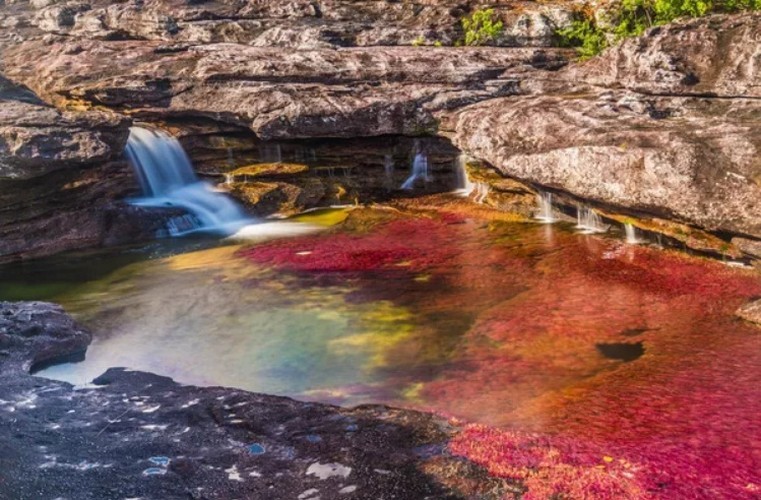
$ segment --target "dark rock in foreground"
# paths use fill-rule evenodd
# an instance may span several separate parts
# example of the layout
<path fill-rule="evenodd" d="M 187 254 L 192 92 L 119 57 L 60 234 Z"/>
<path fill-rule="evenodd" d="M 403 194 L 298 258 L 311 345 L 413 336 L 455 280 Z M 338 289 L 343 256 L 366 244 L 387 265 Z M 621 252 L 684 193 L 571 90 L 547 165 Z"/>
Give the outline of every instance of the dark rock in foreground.
<path fill-rule="evenodd" d="M 371 405 L 350 410 L 230 389 L 183 386 L 166 377 L 114 368 L 95 380 L 95 385 L 77 388 L 65 383 L 32 377 L 26 371 L 31 365 L 84 350 L 91 337 L 57 306 L 44 303 L 0 303 L 0 368 L 4 380 L 0 387 L 0 439 L 4 445 L 0 460 L 0 498 L 27 499 L 50 498 L 101 499 L 126 498 L 189 498 L 334 499 L 338 498 L 391 499 L 454 498 L 475 495 L 484 498 L 499 494 L 502 485 L 469 463 L 446 456 L 443 450 L 453 430 L 446 422 L 431 415 Z M 447 486 L 477 477 L 479 481 L 467 481 L 482 491 L 458 492 Z"/>

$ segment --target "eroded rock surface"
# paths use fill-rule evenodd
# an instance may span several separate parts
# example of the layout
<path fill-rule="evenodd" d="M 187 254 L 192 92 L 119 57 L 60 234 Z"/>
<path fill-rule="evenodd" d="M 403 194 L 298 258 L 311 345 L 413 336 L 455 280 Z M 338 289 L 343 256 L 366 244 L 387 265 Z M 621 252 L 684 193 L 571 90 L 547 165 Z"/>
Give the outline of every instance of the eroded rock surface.
<path fill-rule="evenodd" d="M 230 389 L 182 386 L 165 377 L 115 368 L 95 380 L 95 385 L 75 388 L 65 383 L 32 377 L 25 370 L 34 362 L 66 356 L 85 348 L 91 337 L 57 306 L 43 303 L 0 303 L 0 342 L 4 353 L 0 359 L 3 383 L 0 387 L 0 436 L 4 444 L 0 470 L 0 498 L 71 497 L 81 499 L 127 498 L 315 498 L 458 498 L 465 496 L 496 498 L 505 486 L 468 462 L 445 455 L 444 448 L 455 429 L 432 415 L 371 405 L 350 410 Z M 444 484 L 469 483 L 470 491 L 457 491 Z"/>
<path fill-rule="evenodd" d="M 432 2 L 401 2 L 390 0 L 329 0 L 318 2 L 303 0 L 279 2 L 247 2 L 223 0 L 211 2 L 190 2 L 174 0 L 156 0 L 116 3 L 102 1 L 86 2 L 77 1 L 57 2 L 44 0 L 32 2 L 35 11 L 26 13 L 27 23 L 47 32 L 84 37 L 115 38 L 133 38 L 200 43 L 232 42 L 256 46 L 273 46 L 308 49 L 343 46 L 380 46 L 442 43 L 450 46 L 463 37 L 460 19 L 483 6 L 483 2 L 443 0 Z M 547 46 L 553 42 L 555 28 L 567 26 L 572 16 L 570 8 L 563 2 L 548 2 L 540 5 L 524 1 L 500 1 L 489 4 L 507 29 L 492 43 L 504 46 Z"/>
<path fill-rule="evenodd" d="M 761 14 L 738 16 L 716 16 L 653 29 L 640 38 L 628 40 L 594 60 L 572 66 L 555 74 L 556 82 L 544 84 L 542 93 L 489 100 L 450 113 L 442 127 L 453 139 L 455 145 L 492 164 L 505 175 L 565 191 L 600 204 L 663 217 L 715 231 L 761 237 L 761 186 L 761 113 L 758 41 L 761 37 Z"/>
<path fill-rule="evenodd" d="M 461 149 L 497 168 L 504 176 L 563 191 L 616 213 L 661 218 L 715 232 L 728 243 L 734 235 L 753 241 L 761 238 L 759 126 L 761 111 L 758 45 L 761 15 L 712 16 L 651 29 L 641 37 L 625 41 L 593 60 L 568 66 L 569 51 L 552 47 L 552 31 L 570 20 L 568 8 L 558 4 L 537 5 L 520 2 L 497 2 L 496 9 L 507 28 L 496 44 L 522 47 L 497 48 L 411 47 L 412 42 L 446 44 L 461 36 L 459 20 L 479 6 L 479 2 L 305 2 L 189 2 L 170 0 L 119 3 L 38 1 L 7 4 L 2 22 L 15 30 L 0 39 L 5 74 L 63 110 L 75 107 L 104 107 L 141 120 L 173 123 L 190 144 L 196 131 L 211 123 L 228 132 L 236 150 L 254 149 L 259 142 L 331 138 L 446 135 Z M 298 196 L 271 184 L 241 196 L 259 198 L 275 193 L 289 203 Z"/>
<path fill-rule="evenodd" d="M 59 38 L 50 42 L 30 41 L 6 52 L 7 75 L 28 85 L 47 100 L 61 106 L 74 102 L 105 106 L 146 119 L 185 117 L 209 118 L 225 123 L 249 128 L 262 140 L 322 137 L 363 137 L 396 134 L 413 135 L 434 134 L 438 127 L 436 113 L 494 97 L 522 93 L 520 82 L 565 66 L 567 51 L 552 49 L 493 49 L 489 48 L 425 49 L 410 47 L 385 47 L 309 50 L 286 52 L 279 48 L 265 48 L 228 44 L 215 44 L 167 47 L 163 42 L 71 40 Z"/>
<path fill-rule="evenodd" d="M 126 196 L 137 192 L 137 185 L 122 152 L 128 134 L 129 120 L 114 114 L 97 111 L 60 111 L 44 103 L 31 92 L 0 77 L 0 260 L 46 255 L 71 249 L 129 242 L 153 237 L 173 211 L 152 211 L 129 206 L 121 200 Z"/>

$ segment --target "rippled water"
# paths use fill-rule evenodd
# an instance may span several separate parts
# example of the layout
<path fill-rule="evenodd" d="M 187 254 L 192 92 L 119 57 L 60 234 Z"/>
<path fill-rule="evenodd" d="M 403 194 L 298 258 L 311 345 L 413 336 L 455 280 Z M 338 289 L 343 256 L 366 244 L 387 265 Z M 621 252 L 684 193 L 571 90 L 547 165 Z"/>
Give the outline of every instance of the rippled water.
<path fill-rule="evenodd" d="M 386 210 L 356 210 L 343 225 L 316 234 L 256 243 L 230 244 L 146 259 L 144 252 L 123 253 L 104 270 L 87 257 L 63 270 L 30 267 L 3 271 L 4 299 L 33 295 L 61 302 L 96 333 L 85 363 L 50 368 L 42 374 L 82 384 L 114 365 L 166 374 L 186 383 L 233 386 L 251 390 L 348 405 L 377 402 L 428 409 L 495 426 L 573 436 L 643 460 L 680 456 L 680 469 L 693 467 L 716 491 L 742 493 L 755 480 L 761 459 L 761 333 L 731 315 L 738 306 L 761 293 L 761 283 L 754 275 L 711 262 L 596 236 L 576 234 L 570 227 L 505 222 L 445 212 L 408 217 Z M 73 269 L 91 270 L 72 282 Z"/>

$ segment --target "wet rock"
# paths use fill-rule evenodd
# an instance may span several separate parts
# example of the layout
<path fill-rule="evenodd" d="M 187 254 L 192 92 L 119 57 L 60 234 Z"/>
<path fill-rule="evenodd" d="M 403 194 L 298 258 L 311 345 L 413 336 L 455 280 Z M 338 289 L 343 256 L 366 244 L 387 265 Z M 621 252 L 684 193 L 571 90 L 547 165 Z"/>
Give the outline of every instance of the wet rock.
<path fill-rule="evenodd" d="M 37 302 L 18 303 L 0 302 L 0 349 L 8 354 L 0 359 L 0 371 L 14 370 L 19 371 L 29 371 L 33 366 L 84 351 L 91 340 L 91 334 L 80 327 L 56 304 Z"/>
<path fill-rule="evenodd" d="M 597 350 L 604 356 L 609 359 L 618 360 L 626 362 L 631 362 L 641 357 L 646 352 L 642 342 L 637 342 L 635 343 L 601 343 L 596 345 Z"/>
<path fill-rule="evenodd" d="M 261 498 L 284 499 L 322 497 L 377 498 L 388 495 L 398 499 L 459 498 L 481 486 L 482 469 L 438 452 L 424 459 L 415 450 L 431 444 L 445 442 L 456 430 L 432 415 L 377 406 L 346 409 L 229 389 L 182 386 L 163 376 L 112 368 L 88 387 L 75 388 L 67 384 L 30 376 L 25 370 L 44 357 L 60 356 L 85 348 L 91 337 L 55 305 L 36 303 L 0 303 L 0 346 L 10 354 L 0 357 L 0 369 L 5 375 L 0 390 L 0 438 L 5 443 L 0 472 L 0 497 L 12 492 L 14 498 L 60 497 L 81 498 Z M 320 435 L 320 441 L 304 439 L 309 435 Z M 421 469 L 430 461 L 435 462 L 426 473 Z M 345 430 L 349 424 L 357 427 L 352 433 Z M 504 482 L 492 479 L 494 488 Z"/>
<path fill-rule="evenodd" d="M 761 299 L 744 305 L 737 310 L 736 315 L 740 318 L 755 324 L 761 325 Z"/>
<path fill-rule="evenodd" d="M 761 237 L 761 189 L 757 183 L 761 170 L 758 153 L 761 149 L 761 105 L 758 100 L 752 40 L 761 35 L 757 14 L 731 17 L 710 17 L 650 30 L 644 37 L 628 40 L 594 60 L 572 66 L 553 75 L 554 81 L 535 88 L 535 95 L 506 97 L 485 101 L 447 114 L 440 127 L 460 148 L 496 167 L 503 175 L 560 190 L 612 209 L 619 207 L 648 216 L 676 221 L 711 231 Z M 700 83 L 687 83 L 687 75 L 694 75 Z"/>

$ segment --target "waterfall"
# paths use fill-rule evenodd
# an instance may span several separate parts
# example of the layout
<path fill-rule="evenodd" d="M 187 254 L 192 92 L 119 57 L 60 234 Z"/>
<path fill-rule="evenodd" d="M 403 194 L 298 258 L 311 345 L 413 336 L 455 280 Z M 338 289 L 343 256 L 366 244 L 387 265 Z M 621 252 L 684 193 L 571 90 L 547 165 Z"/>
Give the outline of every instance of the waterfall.
<path fill-rule="evenodd" d="M 626 242 L 629 244 L 639 244 L 644 242 L 639 236 L 639 232 L 637 228 L 629 223 L 625 223 L 624 225 L 626 237 Z"/>
<path fill-rule="evenodd" d="M 388 190 L 393 189 L 394 183 L 394 163 L 392 155 L 388 154 L 384 158 L 384 166 L 385 178 L 384 185 Z"/>
<path fill-rule="evenodd" d="M 228 147 L 227 149 L 228 161 L 228 165 L 231 169 L 235 167 L 235 163 L 233 149 L 232 147 Z"/>
<path fill-rule="evenodd" d="M 132 126 L 126 149 L 126 153 L 138 177 L 143 193 L 144 198 L 134 201 L 137 205 L 157 207 L 175 206 L 185 208 L 193 217 L 186 217 L 176 220 L 167 228 L 170 234 L 177 236 L 197 231 L 219 232 L 227 234 L 232 233 L 244 225 L 251 222 L 233 200 L 214 190 L 210 183 L 199 181 L 193 170 L 190 160 L 176 139 L 162 131 Z"/>
<path fill-rule="evenodd" d="M 539 220 L 545 223 L 553 223 L 557 221 L 554 215 L 553 208 L 553 197 L 552 193 L 542 191 L 538 191 L 537 197 L 538 211 L 536 217 Z"/>
<path fill-rule="evenodd" d="M 282 150 L 280 144 L 261 143 L 259 147 L 259 151 L 260 161 L 264 163 L 282 163 Z"/>
<path fill-rule="evenodd" d="M 428 159 L 424 153 L 416 153 L 413 163 L 411 175 L 407 179 L 402 185 L 400 189 L 410 190 L 414 188 L 415 181 L 418 179 L 422 179 L 426 182 L 430 181 L 428 166 Z"/>
<path fill-rule="evenodd" d="M 463 153 L 462 153 L 456 157 L 454 161 L 454 169 L 456 176 L 457 184 L 455 193 L 467 197 L 474 191 L 475 187 L 468 175 L 467 169 L 468 157 Z"/>
<path fill-rule="evenodd" d="M 600 216 L 591 208 L 584 205 L 579 205 L 577 211 L 577 224 L 576 228 L 582 230 L 583 233 L 587 234 L 598 233 L 602 233 L 607 231 L 607 226 L 604 225 Z"/>
<path fill-rule="evenodd" d="M 475 185 L 474 190 L 476 194 L 474 198 L 474 202 L 480 204 L 484 204 L 490 192 L 490 186 L 486 183 L 480 182 Z"/>

